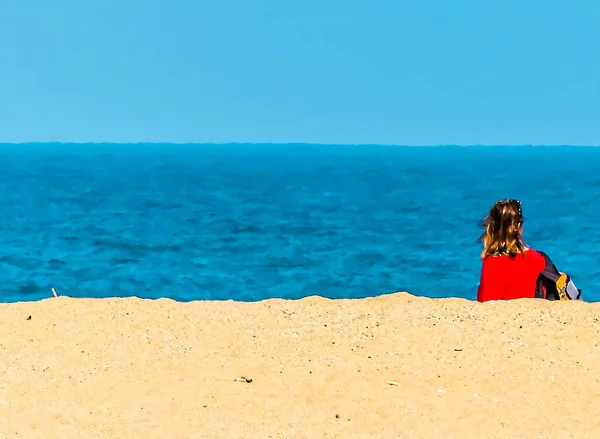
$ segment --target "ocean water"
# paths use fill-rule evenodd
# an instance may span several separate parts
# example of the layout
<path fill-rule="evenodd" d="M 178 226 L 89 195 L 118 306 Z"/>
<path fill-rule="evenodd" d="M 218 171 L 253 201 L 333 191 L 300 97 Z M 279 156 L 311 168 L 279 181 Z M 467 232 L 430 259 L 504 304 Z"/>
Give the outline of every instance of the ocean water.
<path fill-rule="evenodd" d="M 29 145 L 0 145 L 0 301 L 24 301 L 50 297 L 52 286 L 61 294 L 79 297 L 137 296 L 147 298 L 169 297 L 181 301 L 205 299 L 254 301 L 272 297 L 291 298 L 319 295 L 331 298 L 357 298 L 399 291 L 432 297 L 459 297 L 475 299 L 480 269 L 479 223 L 495 200 L 509 197 L 523 200 L 526 239 L 531 246 L 548 252 L 561 270 L 569 272 L 588 301 L 600 300 L 599 280 L 600 264 L 600 148 L 572 147 L 433 147 L 291 145 L 33 144 Z"/>

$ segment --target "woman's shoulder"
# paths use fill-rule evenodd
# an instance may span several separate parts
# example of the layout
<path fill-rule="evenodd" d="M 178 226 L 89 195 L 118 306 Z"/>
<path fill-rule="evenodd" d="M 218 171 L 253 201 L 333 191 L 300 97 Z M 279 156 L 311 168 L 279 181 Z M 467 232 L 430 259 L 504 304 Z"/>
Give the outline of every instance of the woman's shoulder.
<path fill-rule="evenodd" d="M 527 249 L 525 253 L 527 258 L 530 262 L 534 264 L 537 269 L 542 270 L 546 265 L 546 259 L 545 254 L 541 251 L 534 249 Z"/>
<path fill-rule="evenodd" d="M 543 254 L 544 253 L 539 250 L 531 248 L 526 248 L 524 253 L 525 253 L 526 256 L 533 258 L 544 258 Z"/>

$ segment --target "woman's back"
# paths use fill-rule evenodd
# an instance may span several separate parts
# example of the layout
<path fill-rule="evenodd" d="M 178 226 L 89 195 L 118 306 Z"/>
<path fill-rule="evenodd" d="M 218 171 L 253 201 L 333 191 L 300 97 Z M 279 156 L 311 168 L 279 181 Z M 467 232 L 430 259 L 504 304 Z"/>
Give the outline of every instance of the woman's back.
<path fill-rule="evenodd" d="M 480 283 L 478 291 L 477 300 L 481 302 L 492 300 L 507 300 L 525 298 L 534 298 L 538 278 L 545 266 L 545 259 L 540 253 L 532 249 L 526 249 L 521 253 L 511 256 L 507 254 L 499 256 L 488 256 L 483 260 Z"/>
<path fill-rule="evenodd" d="M 484 231 L 480 238 L 483 244 L 481 258 L 483 262 L 477 299 L 482 302 L 492 300 L 506 300 L 524 298 L 535 298 L 538 277 L 545 267 L 546 263 L 543 255 L 534 250 L 527 248 L 522 236 L 524 219 L 522 212 L 521 201 L 508 199 L 496 202 L 492 207 L 483 222 Z"/>

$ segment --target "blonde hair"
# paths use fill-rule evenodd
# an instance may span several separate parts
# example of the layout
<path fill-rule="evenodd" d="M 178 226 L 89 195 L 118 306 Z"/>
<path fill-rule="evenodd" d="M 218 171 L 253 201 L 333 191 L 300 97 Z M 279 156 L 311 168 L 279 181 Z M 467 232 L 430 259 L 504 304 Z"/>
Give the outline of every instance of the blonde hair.
<path fill-rule="evenodd" d="M 481 254 L 482 260 L 489 256 L 497 256 L 507 254 L 513 257 L 524 252 L 526 246 L 522 237 L 522 229 L 523 219 L 521 202 L 517 200 L 508 199 L 496 202 L 492 207 L 482 224 L 485 229 L 479 240 L 483 242 L 483 250 Z"/>

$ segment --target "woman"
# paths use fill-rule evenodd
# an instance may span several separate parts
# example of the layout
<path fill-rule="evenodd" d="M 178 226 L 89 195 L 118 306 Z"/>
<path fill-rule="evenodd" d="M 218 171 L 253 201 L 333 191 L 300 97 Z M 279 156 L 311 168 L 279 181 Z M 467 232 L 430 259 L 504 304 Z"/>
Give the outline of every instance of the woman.
<path fill-rule="evenodd" d="M 534 298 L 536 294 L 537 281 L 540 274 L 546 266 L 545 257 L 539 252 L 528 248 L 523 240 L 523 219 L 521 201 L 508 199 L 496 202 L 485 219 L 483 225 L 485 230 L 480 239 L 483 243 L 483 250 L 481 256 L 483 262 L 477 300 L 483 302 L 494 300 L 506 300 L 524 298 Z"/>

